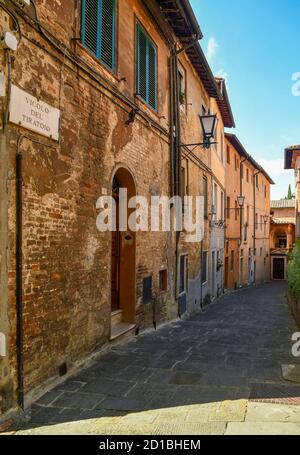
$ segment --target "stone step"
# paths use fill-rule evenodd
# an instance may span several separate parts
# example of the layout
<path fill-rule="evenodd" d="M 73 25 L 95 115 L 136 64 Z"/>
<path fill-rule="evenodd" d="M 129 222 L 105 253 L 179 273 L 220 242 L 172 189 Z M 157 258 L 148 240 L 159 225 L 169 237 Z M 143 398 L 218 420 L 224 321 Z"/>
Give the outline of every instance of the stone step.
<path fill-rule="evenodd" d="M 121 337 L 130 336 L 134 334 L 134 329 L 135 331 L 136 326 L 135 324 L 122 322 L 121 323 L 114 325 L 112 325 L 111 330 L 110 341 L 113 341 Z"/>
<path fill-rule="evenodd" d="M 111 313 L 111 325 L 114 326 L 119 324 L 122 323 L 123 319 L 123 312 L 122 310 L 118 310 Z"/>

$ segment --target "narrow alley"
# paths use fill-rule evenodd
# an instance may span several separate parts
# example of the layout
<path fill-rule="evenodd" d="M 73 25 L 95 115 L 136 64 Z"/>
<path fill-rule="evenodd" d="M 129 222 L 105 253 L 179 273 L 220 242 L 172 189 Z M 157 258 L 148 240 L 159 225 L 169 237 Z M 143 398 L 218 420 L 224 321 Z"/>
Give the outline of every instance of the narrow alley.
<path fill-rule="evenodd" d="M 282 365 L 299 364 L 300 359 L 292 356 L 292 334 L 297 331 L 285 299 L 285 284 L 278 282 L 263 285 L 228 294 L 202 312 L 189 318 L 166 325 L 156 331 L 151 331 L 125 343 L 116 346 L 88 369 L 81 372 L 41 398 L 33 407 L 26 420 L 9 432 L 20 434 L 149 434 L 153 435 L 174 434 L 300 434 L 300 401 L 300 385 L 284 380 L 282 374 Z"/>

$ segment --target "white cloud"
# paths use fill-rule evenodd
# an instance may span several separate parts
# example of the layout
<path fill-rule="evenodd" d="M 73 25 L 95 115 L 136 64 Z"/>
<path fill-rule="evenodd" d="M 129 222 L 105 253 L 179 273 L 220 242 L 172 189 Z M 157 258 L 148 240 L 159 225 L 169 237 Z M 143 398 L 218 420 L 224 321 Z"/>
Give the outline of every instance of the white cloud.
<path fill-rule="evenodd" d="M 279 158 L 280 159 L 270 159 L 262 158 L 257 160 L 262 167 L 270 174 L 274 176 L 283 175 L 287 175 L 287 170 L 284 169 L 284 160 Z"/>
<path fill-rule="evenodd" d="M 287 197 L 288 187 L 290 183 L 293 191 L 294 191 L 294 170 L 284 170 L 284 160 L 279 158 L 280 159 L 269 159 L 256 157 L 256 161 L 260 164 L 271 177 L 276 184 L 271 186 L 271 199 L 278 199 L 282 198 Z"/>
<path fill-rule="evenodd" d="M 223 69 L 219 69 L 221 70 L 217 71 L 216 76 L 221 78 L 225 80 L 226 84 L 227 91 L 229 91 L 229 76 L 227 72 Z"/>
<path fill-rule="evenodd" d="M 209 40 L 206 55 L 206 57 L 209 63 L 211 63 L 216 53 L 219 46 L 215 38 L 213 37 L 212 36 Z"/>

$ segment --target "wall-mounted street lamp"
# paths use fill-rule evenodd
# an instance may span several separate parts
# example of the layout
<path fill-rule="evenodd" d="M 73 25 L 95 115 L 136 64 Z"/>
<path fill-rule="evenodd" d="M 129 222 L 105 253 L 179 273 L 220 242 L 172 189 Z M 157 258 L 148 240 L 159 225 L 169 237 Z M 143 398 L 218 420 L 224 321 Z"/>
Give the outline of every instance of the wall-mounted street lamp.
<path fill-rule="evenodd" d="M 239 196 L 238 198 L 237 196 L 237 201 L 239 206 L 241 207 L 239 208 L 243 208 L 244 206 L 245 201 L 245 197 L 243 196 Z"/>
<path fill-rule="evenodd" d="M 238 211 L 244 207 L 245 202 L 245 198 L 244 196 L 240 196 L 238 197 L 237 198 L 237 203 L 239 207 L 230 208 L 226 208 L 226 210 L 233 210 Z"/>
<path fill-rule="evenodd" d="M 210 115 L 205 115 L 199 116 L 200 121 L 203 134 L 203 141 L 202 143 L 190 144 L 182 144 L 181 147 L 188 147 L 186 148 L 192 147 L 192 151 L 199 146 L 208 149 L 212 146 L 211 145 L 218 143 L 214 141 L 216 133 L 218 122 L 217 115 L 212 115 L 208 114 Z"/>
<path fill-rule="evenodd" d="M 211 141 L 215 138 L 216 130 L 217 130 L 218 120 L 216 115 L 202 115 L 204 116 L 199 116 L 202 129 L 203 133 L 204 143 L 202 144 L 205 148 L 209 148 L 212 143 Z"/>

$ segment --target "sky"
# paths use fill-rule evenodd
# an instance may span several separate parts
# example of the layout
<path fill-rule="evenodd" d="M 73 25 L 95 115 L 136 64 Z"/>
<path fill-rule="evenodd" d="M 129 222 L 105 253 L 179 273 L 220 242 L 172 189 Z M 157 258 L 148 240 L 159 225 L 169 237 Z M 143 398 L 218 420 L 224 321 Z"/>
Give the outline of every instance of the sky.
<path fill-rule="evenodd" d="M 284 170 L 284 147 L 300 143 L 300 40 L 299 35 L 300 13 L 300 0 L 190 0 L 204 36 L 200 43 L 205 52 L 214 74 L 226 78 L 232 108 L 237 129 L 231 131 L 237 135 L 247 150 L 265 169 L 276 183 L 271 190 L 272 200 L 287 196 L 288 187 L 290 183 L 294 192 L 294 172 Z"/>

